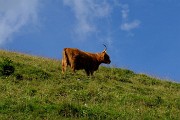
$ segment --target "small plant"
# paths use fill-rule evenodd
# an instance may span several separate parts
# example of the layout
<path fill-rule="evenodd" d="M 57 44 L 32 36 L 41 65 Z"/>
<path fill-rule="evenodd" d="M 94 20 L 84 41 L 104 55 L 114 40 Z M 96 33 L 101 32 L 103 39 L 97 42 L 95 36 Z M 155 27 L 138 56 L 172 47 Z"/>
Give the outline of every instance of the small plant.
<path fill-rule="evenodd" d="M 3 58 L 3 62 L 1 63 L 0 64 L 0 74 L 3 76 L 9 76 L 14 73 L 15 69 L 13 65 L 13 61 L 8 58 Z"/>
<path fill-rule="evenodd" d="M 14 75 L 16 76 L 16 80 L 23 80 L 23 75 L 19 74 Z"/>

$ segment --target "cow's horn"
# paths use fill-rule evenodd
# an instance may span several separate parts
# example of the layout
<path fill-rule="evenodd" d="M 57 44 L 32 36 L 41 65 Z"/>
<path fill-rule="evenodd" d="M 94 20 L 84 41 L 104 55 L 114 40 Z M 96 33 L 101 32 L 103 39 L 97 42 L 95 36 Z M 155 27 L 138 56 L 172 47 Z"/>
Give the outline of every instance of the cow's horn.
<path fill-rule="evenodd" d="M 104 51 L 108 50 L 107 49 L 107 47 L 104 43 L 103 45 L 105 46 L 105 50 Z"/>

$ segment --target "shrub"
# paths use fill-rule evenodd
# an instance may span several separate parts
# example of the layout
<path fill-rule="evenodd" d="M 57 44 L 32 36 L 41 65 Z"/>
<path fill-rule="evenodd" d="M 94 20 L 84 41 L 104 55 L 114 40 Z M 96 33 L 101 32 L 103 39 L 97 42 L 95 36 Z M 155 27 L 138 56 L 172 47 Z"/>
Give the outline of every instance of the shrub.
<path fill-rule="evenodd" d="M 0 64 L 0 74 L 3 76 L 9 76 L 14 73 L 15 69 L 14 64 L 13 66 L 13 61 L 8 58 L 3 58 L 3 62 L 1 63 Z"/>

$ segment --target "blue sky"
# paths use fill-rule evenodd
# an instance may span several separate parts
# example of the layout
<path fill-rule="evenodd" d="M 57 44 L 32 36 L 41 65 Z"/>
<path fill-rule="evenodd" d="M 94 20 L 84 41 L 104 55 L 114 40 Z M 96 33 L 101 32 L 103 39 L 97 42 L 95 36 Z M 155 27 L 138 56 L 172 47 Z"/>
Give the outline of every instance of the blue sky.
<path fill-rule="evenodd" d="M 7 50 L 16 51 L 29 54 L 57 59 L 61 60 L 61 52 L 64 47 L 74 47 L 91 52 L 101 52 L 104 48 L 102 44 L 106 44 L 108 47 L 108 53 L 110 56 L 112 61 L 111 66 L 119 67 L 129 69 L 134 71 L 137 73 L 145 73 L 157 77 L 180 82 L 180 53 L 179 55 L 180 47 L 180 0 L 0 0 L 0 48 Z"/>

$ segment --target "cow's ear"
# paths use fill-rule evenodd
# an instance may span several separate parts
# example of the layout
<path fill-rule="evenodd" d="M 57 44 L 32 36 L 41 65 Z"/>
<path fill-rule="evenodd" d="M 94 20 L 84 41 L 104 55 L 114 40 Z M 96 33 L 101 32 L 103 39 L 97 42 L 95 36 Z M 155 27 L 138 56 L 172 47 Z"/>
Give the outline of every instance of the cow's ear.
<path fill-rule="evenodd" d="M 102 53 L 106 53 L 106 49 L 105 51 L 104 49 Z"/>

